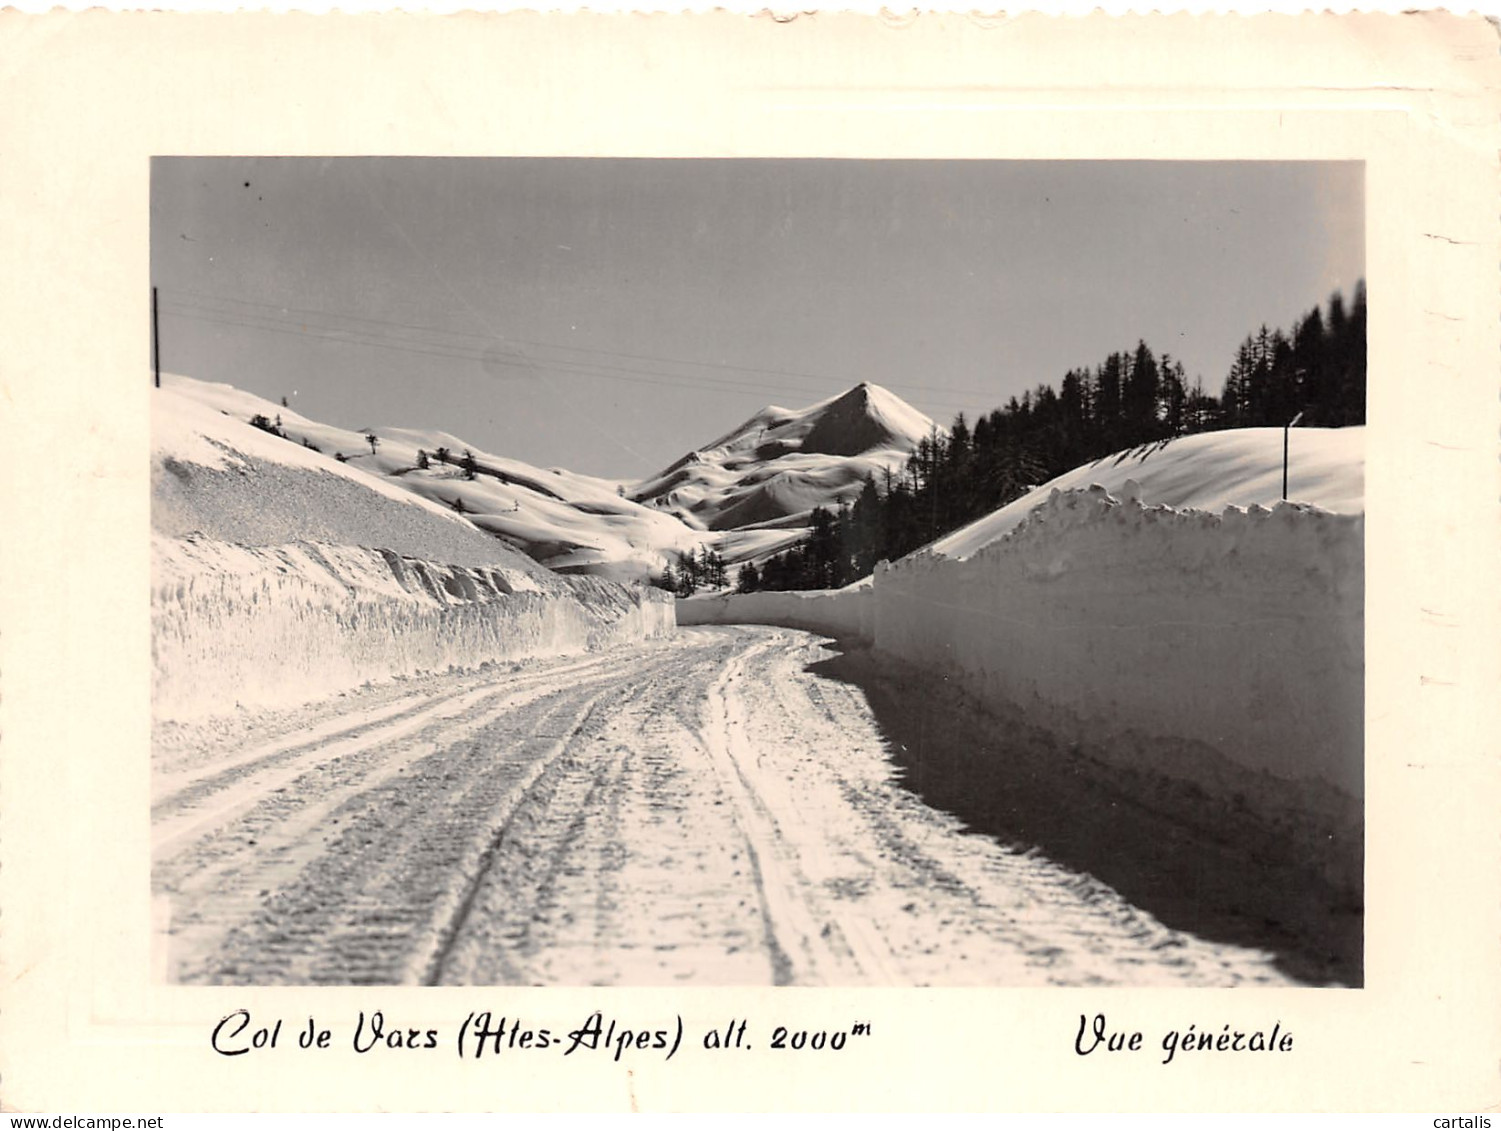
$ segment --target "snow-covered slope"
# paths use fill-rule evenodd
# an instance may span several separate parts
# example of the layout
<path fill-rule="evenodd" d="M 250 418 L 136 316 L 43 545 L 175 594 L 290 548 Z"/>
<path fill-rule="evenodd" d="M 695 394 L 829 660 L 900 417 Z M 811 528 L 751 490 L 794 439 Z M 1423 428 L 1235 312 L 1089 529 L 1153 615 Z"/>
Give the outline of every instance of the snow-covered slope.
<path fill-rule="evenodd" d="M 933 421 L 884 388 L 866 383 L 799 411 L 770 406 L 704 448 L 691 452 L 656 476 L 637 484 L 628 494 L 633 499 L 681 516 L 685 521 L 703 529 L 733 533 L 721 542 L 727 560 L 740 561 L 770 553 L 803 536 L 807 514 L 816 507 L 836 505 L 840 498 L 854 500 L 868 474 L 879 478 L 886 470 L 899 471 L 921 439 L 935 430 Z"/>
<path fill-rule="evenodd" d="M 165 375 L 163 392 L 168 402 L 191 402 L 202 410 L 227 414 L 243 423 L 258 415 L 279 424 L 285 439 L 258 429 L 247 429 L 265 441 L 255 450 L 296 466 L 352 470 L 387 496 L 418 500 L 488 540 L 514 547 L 543 565 L 561 572 L 584 572 L 630 581 L 657 571 L 680 552 L 691 552 L 706 539 L 672 514 L 622 497 L 616 483 L 557 469 L 544 469 L 489 453 L 446 432 L 372 426 L 378 445 L 373 453 L 364 432 L 325 425 L 233 387 Z M 460 464 L 467 450 L 475 457 L 475 477 L 470 479 Z M 419 468 L 419 452 L 427 453 L 429 468 Z M 438 460 L 439 449 L 447 451 L 448 463 Z"/>
<path fill-rule="evenodd" d="M 193 535 L 250 547 L 307 541 L 378 547 L 401 554 L 468 566 L 497 565 L 540 578 L 547 572 L 535 562 L 482 532 L 449 509 L 403 489 L 382 475 L 368 473 L 357 461 L 344 462 L 246 424 L 249 417 L 274 407 L 224 385 L 210 386 L 164 376 L 164 386 L 152 394 L 152 525 L 157 533 L 173 537 Z M 288 425 L 305 426 L 307 435 L 329 440 L 331 432 L 281 409 Z"/>
<path fill-rule="evenodd" d="M 599 578 L 559 576 L 420 493 L 405 492 L 388 477 L 341 462 L 243 422 L 236 391 L 214 386 L 236 411 L 211 406 L 175 381 L 152 393 L 153 709 L 158 721 L 225 714 L 238 706 L 281 706 L 323 696 L 369 681 L 599 648 L 672 630 L 672 606 L 661 591 Z M 307 436 L 337 441 L 337 432 L 313 425 Z M 284 427 L 301 422 L 283 409 Z"/>
<path fill-rule="evenodd" d="M 1115 496 L 1138 498 L 1144 504 L 1218 512 L 1227 507 L 1273 506 L 1282 499 L 1283 429 L 1254 428 L 1197 434 L 1124 451 L 1075 468 L 979 520 L 935 542 L 930 549 L 949 558 L 967 558 L 1011 531 L 1056 490 L 1067 491 L 1099 485 Z M 1351 514 L 1364 512 L 1364 427 L 1336 429 L 1293 429 L 1289 438 L 1288 499 L 1336 513 Z"/>

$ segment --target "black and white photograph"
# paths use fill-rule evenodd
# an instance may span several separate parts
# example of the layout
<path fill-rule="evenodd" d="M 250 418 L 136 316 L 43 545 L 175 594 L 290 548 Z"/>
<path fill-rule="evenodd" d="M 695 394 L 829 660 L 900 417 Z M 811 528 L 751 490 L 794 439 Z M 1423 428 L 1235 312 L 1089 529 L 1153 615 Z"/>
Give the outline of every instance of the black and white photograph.
<path fill-rule="evenodd" d="M 1361 161 L 1115 161 L 154 156 L 150 166 L 151 428 L 151 910 L 156 977 L 167 984 L 716 987 L 1359 987 L 1364 984 L 1366 171 Z"/>
<path fill-rule="evenodd" d="M 1159 1113 L 1420 1112 L 1423 1126 L 1484 1129 L 1501 1052 L 1497 562 L 1501 58 L 1485 18 L 1446 14 L 1050 15 L 823 12 L 11 13 L 0 18 L 0 320 L 0 441 L 0 1108 L 99 1126 L 178 1129 L 173 1113 L 1076 1112 L 1075 1121 Z"/>

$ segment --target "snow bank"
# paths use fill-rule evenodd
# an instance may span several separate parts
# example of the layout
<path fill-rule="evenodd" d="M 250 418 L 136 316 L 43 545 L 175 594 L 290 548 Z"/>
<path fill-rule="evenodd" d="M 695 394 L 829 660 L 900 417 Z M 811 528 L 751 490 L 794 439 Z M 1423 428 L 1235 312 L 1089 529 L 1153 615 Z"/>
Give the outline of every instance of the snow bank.
<path fill-rule="evenodd" d="M 1337 515 L 1296 504 L 1228 509 L 1221 515 L 1120 501 L 1097 487 L 1056 493 L 1008 536 L 960 562 L 937 555 L 918 555 L 877 571 L 874 644 L 910 662 L 951 670 L 986 699 L 1026 709 L 1051 729 L 1088 745 L 1101 756 L 1197 782 L 1212 793 L 1274 792 L 1264 778 L 1333 788 L 1350 799 L 1363 794 L 1363 515 Z"/>
<path fill-rule="evenodd" d="M 365 683 L 421 672 L 596 649 L 673 630 L 672 601 L 659 591 L 592 578 L 538 577 L 524 569 L 439 564 L 385 550 L 309 542 L 249 548 L 199 537 L 153 538 L 153 708 L 157 719 L 182 719 L 224 713 L 238 706 L 281 706 L 312 700 Z"/>
<path fill-rule="evenodd" d="M 677 600 L 676 622 L 684 625 L 705 624 L 771 624 L 800 629 L 842 639 L 868 639 L 873 635 L 874 617 L 873 589 L 867 586 L 858 589 L 806 592 L 758 592 L 746 594 L 716 594 Z"/>
<path fill-rule="evenodd" d="M 677 605 L 681 623 L 758 621 L 869 641 L 878 651 L 954 680 L 1006 718 L 1014 711 L 1106 762 L 1140 774 L 1140 800 L 1151 803 L 1166 782 L 1215 804 L 1260 813 L 1283 836 L 1328 850 L 1330 836 L 1343 838 L 1328 864 L 1345 888 L 1359 891 L 1360 799 L 1363 795 L 1364 519 L 1297 504 L 1227 509 L 1221 514 L 1148 505 L 1095 488 L 1058 492 L 1002 537 L 961 560 L 928 551 L 879 568 L 869 585 L 828 593 L 763 593 L 687 600 Z"/>
<path fill-rule="evenodd" d="M 585 577 L 561 578 L 450 509 L 391 480 L 368 456 L 364 468 L 268 433 L 226 413 L 277 414 L 276 407 L 234 389 L 175 378 L 153 394 L 152 508 L 153 542 L 153 704 L 158 719 L 213 715 L 240 705 L 269 706 L 303 702 L 372 681 L 425 671 L 599 648 L 673 629 L 672 601 L 644 587 Z M 325 446 L 361 439 L 325 429 L 310 440 Z M 279 412 L 288 431 L 315 427 L 285 408 Z"/>
<path fill-rule="evenodd" d="M 951 558 L 966 558 L 1010 532 L 1056 490 L 1073 490 L 1098 485 L 1117 495 L 1135 497 L 1146 503 L 1218 512 L 1229 506 L 1273 506 L 1282 499 L 1283 428 L 1248 428 L 1197 434 L 1129 449 L 1075 468 L 975 522 L 936 541 L 930 549 Z M 1296 428 L 1288 436 L 1288 499 L 1338 513 L 1363 513 L 1365 428 L 1351 427 L 1338 429 Z"/>

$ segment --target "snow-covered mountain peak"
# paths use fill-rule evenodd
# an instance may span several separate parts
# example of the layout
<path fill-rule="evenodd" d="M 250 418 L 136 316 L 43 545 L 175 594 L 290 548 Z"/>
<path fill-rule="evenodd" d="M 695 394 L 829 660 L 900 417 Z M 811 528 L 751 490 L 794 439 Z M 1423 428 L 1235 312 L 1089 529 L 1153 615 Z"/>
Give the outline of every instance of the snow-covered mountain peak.
<path fill-rule="evenodd" d="M 803 440 L 801 451 L 840 456 L 851 456 L 878 449 L 897 448 L 908 452 L 935 428 L 932 420 L 883 387 L 868 383 L 862 383 L 817 407 L 815 423 Z"/>
<path fill-rule="evenodd" d="M 878 450 L 892 449 L 909 452 L 936 427 L 932 420 L 880 385 L 864 382 L 800 410 L 768 405 L 734 429 L 662 471 L 659 479 L 692 462 L 711 462 L 716 452 L 732 458 L 776 459 L 791 452 L 837 456 L 853 456 Z"/>
<path fill-rule="evenodd" d="M 866 477 L 900 470 L 920 441 L 937 429 L 933 421 L 884 387 L 863 383 L 800 410 L 770 405 L 707 446 L 692 451 L 630 492 L 630 498 L 677 514 L 693 525 L 717 531 L 736 531 L 723 546 L 728 560 L 735 561 L 769 552 L 800 537 L 807 514 L 817 506 L 831 507 L 858 494 Z"/>

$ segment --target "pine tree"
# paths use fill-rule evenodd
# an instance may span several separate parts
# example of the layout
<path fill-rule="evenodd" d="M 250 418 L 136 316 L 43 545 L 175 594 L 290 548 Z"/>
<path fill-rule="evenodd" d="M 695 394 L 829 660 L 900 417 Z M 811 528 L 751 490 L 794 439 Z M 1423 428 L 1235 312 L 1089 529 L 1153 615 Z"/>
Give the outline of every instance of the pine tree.
<path fill-rule="evenodd" d="M 1126 373 L 1122 395 L 1122 409 L 1124 428 L 1123 445 L 1132 446 L 1160 438 L 1157 415 L 1159 374 L 1157 364 L 1150 349 L 1144 341 L 1139 341 Z"/>
<path fill-rule="evenodd" d="M 1343 329 L 1343 340 L 1337 344 L 1338 362 L 1338 387 L 1339 421 L 1341 425 L 1366 423 L 1367 361 L 1367 297 L 1364 279 L 1356 283 L 1350 315 Z"/>
<path fill-rule="evenodd" d="M 679 597 L 690 597 L 695 593 L 699 585 L 699 574 L 697 561 L 695 555 L 691 553 L 679 553 L 677 568 L 675 572 L 677 583 L 676 593 Z"/>
<path fill-rule="evenodd" d="M 852 559 L 852 568 L 857 578 L 872 572 L 882 553 L 882 502 L 872 476 L 867 475 L 864 485 L 850 512 L 847 549 Z"/>
<path fill-rule="evenodd" d="M 806 543 L 808 560 L 806 582 L 808 588 L 834 588 L 839 573 L 837 564 L 840 553 L 836 522 L 824 507 L 816 507 L 811 514 L 811 532 Z"/>
<path fill-rule="evenodd" d="M 1122 377 L 1125 361 L 1122 355 L 1113 353 L 1096 371 L 1096 417 L 1099 439 L 1105 452 L 1121 448 L 1122 424 Z"/>
<path fill-rule="evenodd" d="M 1187 429 L 1186 414 L 1188 393 L 1185 384 L 1184 370 L 1181 362 L 1174 362 L 1165 352 L 1161 359 L 1159 377 L 1157 415 L 1161 425 L 1161 435 L 1169 438 L 1183 434 Z"/>

